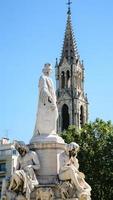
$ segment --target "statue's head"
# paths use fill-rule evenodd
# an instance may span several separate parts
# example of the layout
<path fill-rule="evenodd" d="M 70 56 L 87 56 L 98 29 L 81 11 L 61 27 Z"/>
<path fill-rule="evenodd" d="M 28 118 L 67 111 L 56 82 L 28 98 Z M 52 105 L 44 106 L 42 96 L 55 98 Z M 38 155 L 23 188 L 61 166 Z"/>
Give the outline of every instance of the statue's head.
<path fill-rule="evenodd" d="M 46 63 L 43 68 L 43 70 L 42 70 L 44 75 L 49 76 L 50 76 L 51 72 L 52 72 L 52 68 L 51 64 L 47 63 Z"/>
<path fill-rule="evenodd" d="M 77 154 L 79 150 L 79 145 L 77 143 L 73 142 L 71 142 L 71 143 L 66 145 L 66 151 L 69 155 L 73 156 L 77 155 Z"/>
<path fill-rule="evenodd" d="M 21 156 L 24 156 L 29 150 L 29 149 L 25 144 L 24 142 L 20 141 L 14 141 L 14 145 L 16 150 L 18 151 Z"/>

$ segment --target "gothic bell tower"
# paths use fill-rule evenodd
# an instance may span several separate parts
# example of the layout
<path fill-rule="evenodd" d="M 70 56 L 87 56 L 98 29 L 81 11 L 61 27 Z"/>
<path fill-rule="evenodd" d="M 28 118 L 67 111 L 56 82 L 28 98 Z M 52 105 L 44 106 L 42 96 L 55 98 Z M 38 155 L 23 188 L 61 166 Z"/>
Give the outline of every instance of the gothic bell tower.
<path fill-rule="evenodd" d="M 76 41 L 74 37 L 71 20 L 71 13 L 70 4 L 71 4 L 70 0 L 68 1 L 68 5 L 67 20 L 62 51 L 61 57 L 59 63 L 56 59 L 56 64 L 55 68 L 56 74 L 56 92 L 57 98 L 58 112 L 59 114 L 57 126 L 58 128 L 58 132 L 60 132 L 68 128 L 69 125 L 75 125 L 79 128 L 81 128 L 88 120 L 88 102 L 87 95 L 85 95 L 84 90 L 84 66 L 83 61 L 81 62 L 78 52 L 77 47 Z"/>

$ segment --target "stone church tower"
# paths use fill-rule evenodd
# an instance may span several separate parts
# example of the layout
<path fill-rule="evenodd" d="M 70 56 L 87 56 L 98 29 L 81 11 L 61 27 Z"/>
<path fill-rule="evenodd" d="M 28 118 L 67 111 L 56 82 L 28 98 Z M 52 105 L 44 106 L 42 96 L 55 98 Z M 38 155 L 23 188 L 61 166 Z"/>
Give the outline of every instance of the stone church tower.
<path fill-rule="evenodd" d="M 75 42 L 72 26 L 71 19 L 70 0 L 68 4 L 67 21 L 66 28 L 64 38 L 63 47 L 61 57 L 59 63 L 56 60 L 55 72 L 56 70 L 56 87 L 57 101 L 59 116 L 57 125 L 58 129 L 58 133 L 68 128 L 69 125 L 75 125 L 79 128 L 83 126 L 88 120 L 88 102 L 87 95 L 85 95 L 84 90 L 84 65 L 82 60 L 82 63 L 78 54 L 76 40 Z"/>

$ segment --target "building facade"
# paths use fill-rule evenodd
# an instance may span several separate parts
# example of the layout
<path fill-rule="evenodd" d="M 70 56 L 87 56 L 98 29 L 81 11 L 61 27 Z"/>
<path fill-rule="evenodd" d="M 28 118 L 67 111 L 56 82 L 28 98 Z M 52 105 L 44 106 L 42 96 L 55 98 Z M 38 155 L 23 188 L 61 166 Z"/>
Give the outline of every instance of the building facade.
<path fill-rule="evenodd" d="M 84 91 L 84 66 L 83 61 L 80 60 L 80 57 L 78 53 L 76 41 L 74 37 L 71 20 L 71 16 L 70 3 L 69 5 L 67 15 L 67 20 L 65 33 L 61 57 L 59 63 L 56 59 L 56 64 L 55 68 L 56 74 L 56 90 L 57 100 L 58 110 L 59 116 L 57 125 L 58 129 L 58 133 L 68 128 L 69 125 L 75 125 L 79 128 L 83 126 L 88 120 L 88 101 L 87 96 Z"/>
<path fill-rule="evenodd" d="M 10 143 L 9 139 L 5 138 L 4 138 L 0 140 L 0 199 L 1 197 L 2 186 L 3 180 L 7 175 L 7 177 L 11 176 L 11 173 L 12 175 L 15 169 L 17 158 L 17 152 L 14 147 L 12 143 Z"/>

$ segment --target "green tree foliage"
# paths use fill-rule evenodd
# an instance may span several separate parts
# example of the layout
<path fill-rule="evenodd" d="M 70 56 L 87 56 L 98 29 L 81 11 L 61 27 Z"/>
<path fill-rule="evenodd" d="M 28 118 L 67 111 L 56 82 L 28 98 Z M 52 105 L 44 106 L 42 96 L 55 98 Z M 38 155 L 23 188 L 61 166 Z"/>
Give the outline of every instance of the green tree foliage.
<path fill-rule="evenodd" d="M 66 143 L 69 143 L 73 141 L 77 142 L 80 146 L 80 151 L 78 155 L 79 162 L 80 166 L 80 171 L 84 172 L 86 176 L 86 181 L 91 185 L 92 189 L 92 200 L 112 200 L 113 198 L 113 125 L 110 121 L 106 122 L 100 119 L 97 119 L 93 122 L 91 122 L 85 125 L 81 130 L 76 130 L 78 129 L 74 126 L 70 126 L 67 131 L 64 131 L 61 135 L 64 139 Z"/>

